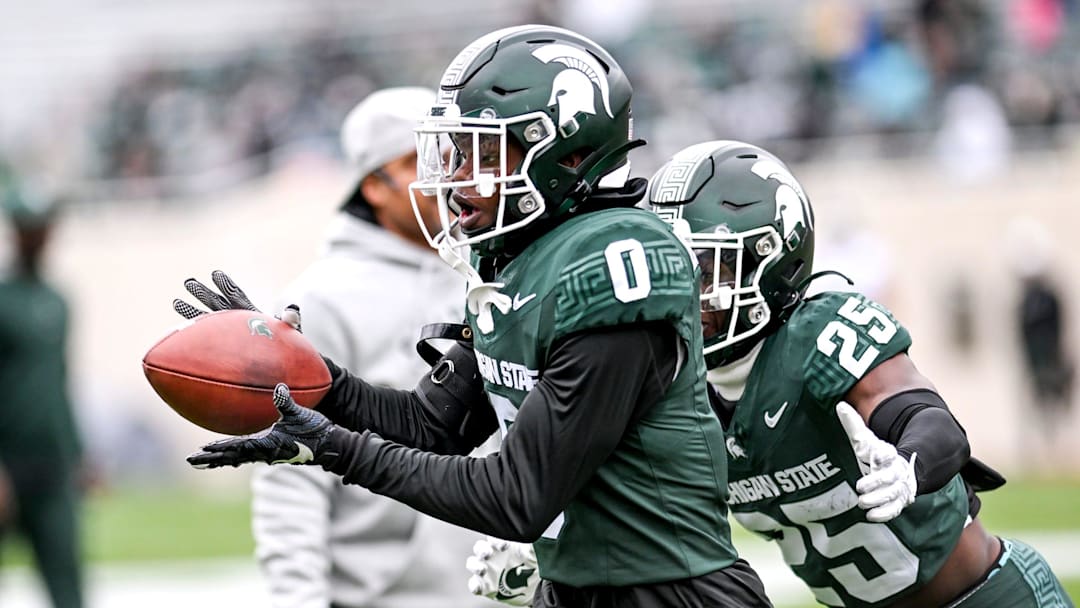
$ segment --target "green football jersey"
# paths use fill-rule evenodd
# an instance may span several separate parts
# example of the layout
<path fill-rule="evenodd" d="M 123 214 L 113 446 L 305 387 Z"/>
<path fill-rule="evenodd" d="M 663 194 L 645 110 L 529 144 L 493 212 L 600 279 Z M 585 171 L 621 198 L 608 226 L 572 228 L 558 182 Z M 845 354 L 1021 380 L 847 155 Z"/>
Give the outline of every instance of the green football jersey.
<path fill-rule="evenodd" d="M 748 529 L 778 543 L 789 567 L 809 586 L 819 602 L 832 606 L 878 606 L 913 590 L 933 577 L 957 543 L 968 513 L 967 493 L 959 474 L 940 491 L 920 496 L 896 518 L 886 523 L 870 523 L 857 505 L 856 482 L 862 475 L 848 439 L 834 409 L 851 387 L 877 364 L 910 348 L 910 334 L 881 306 L 855 293 L 824 293 L 803 302 L 784 326 L 766 339 L 752 367 L 727 432 L 729 459 L 729 504 L 735 518 Z"/>
<path fill-rule="evenodd" d="M 575 586 L 643 584 L 692 577 L 724 568 L 735 561 L 725 507 L 727 476 L 722 427 L 708 404 L 702 356 L 690 357 L 662 399 L 641 418 L 628 427 L 616 449 L 534 545 L 542 578 Z M 692 353 L 702 352 L 696 272 L 688 252 L 662 220 L 640 209 L 610 209 L 575 217 L 540 238 L 509 263 L 495 279 L 514 304 L 505 314 L 493 309 L 494 328 L 488 335 L 476 330 L 476 316 L 469 314 L 478 364 L 504 436 L 526 395 L 543 375 L 548 354 L 560 338 L 585 330 L 654 321 L 671 322 Z"/>

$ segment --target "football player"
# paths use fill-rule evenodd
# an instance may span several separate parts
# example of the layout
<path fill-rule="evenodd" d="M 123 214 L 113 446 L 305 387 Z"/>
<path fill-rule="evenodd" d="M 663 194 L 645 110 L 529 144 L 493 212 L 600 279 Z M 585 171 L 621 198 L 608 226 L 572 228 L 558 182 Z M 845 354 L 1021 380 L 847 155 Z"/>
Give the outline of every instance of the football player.
<path fill-rule="evenodd" d="M 631 132 L 631 86 L 617 62 L 597 44 L 573 32 L 546 26 L 524 26 L 495 31 L 467 46 L 444 72 L 434 109 L 418 127 L 418 179 L 412 189 L 437 195 L 443 230 L 427 236 L 445 260 L 468 277 L 467 326 L 458 337 L 472 336 L 476 357 L 455 347 L 413 393 L 375 387 L 328 362 L 334 386 L 315 411 L 297 407 L 282 384 L 274 394 L 282 418 L 264 433 L 212 443 L 188 459 L 196 467 L 233 466 L 250 461 L 312 463 L 443 520 L 506 539 L 533 543 L 542 582 L 532 601 L 534 606 L 769 606 L 759 579 L 732 547 L 724 502 L 727 488 L 725 438 L 707 397 L 696 272 L 689 252 L 660 218 L 634 206 L 645 195 L 646 180 L 629 178 L 628 151 L 640 143 Z M 212 308 L 250 305 L 233 283 L 216 274 L 220 295 L 198 286 L 192 293 Z M 461 457 L 497 429 L 504 437 L 500 452 L 485 458 Z M 478 374 L 481 391 L 470 382 Z"/>
<path fill-rule="evenodd" d="M 980 503 L 974 491 L 995 489 L 1005 480 L 971 456 L 967 436 L 932 383 L 917 370 L 908 354 L 911 337 L 886 308 L 855 292 L 827 292 L 804 299 L 807 284 L 813 279 L 814 215 L 807 195 L 782 162 L 760 148 L 739 142 L 713 141 L 685 148 L 660 169 L 650 182 L 649 201 L 693 250 L 702 269 L 701 317 L 714 409 L 724 423 L 729 457 L 729 501 L 734 517 L 745 527 L 778 543 L 789 566 L 826 606 L 934 606 L 1073 606 L 1042 556 L 1023 542 L 991 536 L 977 519 Z"/>
<path fill-rule="evenodd" d="M 971 456 L 966 435 L 931 382 L 917 370 L 908 354 L 911 336 L 884 307 L 855 292 L 826 292 L 808 298 L 803 295 L 813 277 L 814 217 L 807 194 L 780 160 L 758 147 L 730 140 L 693 145 L 677 153 L 651 180 L 648 201 L 693 250 L 701 269 L 701 321 L 713 408 L 724 424 L 729 458 L 729 505 L 736 521 L 779 545 L 786 562 L 824 605 L 854 607 L 1068 607 L 1073 605 L 1041 555 L 1022 542 L 991 536 L 977 519 L 980 503 L 974 491 L 998 488 L 1005 480 Z M 505 565 L 529 564 L 526 553 L 491 539 L 479 542 L 468 562 L 473 592 L 506 583 Z"/>

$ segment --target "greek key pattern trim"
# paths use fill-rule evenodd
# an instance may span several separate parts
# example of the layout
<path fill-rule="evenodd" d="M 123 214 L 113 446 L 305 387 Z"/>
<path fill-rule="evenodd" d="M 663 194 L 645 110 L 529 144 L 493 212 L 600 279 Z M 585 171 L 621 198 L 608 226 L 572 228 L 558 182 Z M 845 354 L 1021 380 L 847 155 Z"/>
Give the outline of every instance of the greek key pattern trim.
<path fill-rule="evenodd" d="M 685 202 L 692 177 L 705 160 L 709 158 L 715 147 L 714 142 L 707 142 L 689 147 L 674 156 L 665 166 L 660 174 L 654 181 L 651 187 L 650 201 L 657 203 Z"/>

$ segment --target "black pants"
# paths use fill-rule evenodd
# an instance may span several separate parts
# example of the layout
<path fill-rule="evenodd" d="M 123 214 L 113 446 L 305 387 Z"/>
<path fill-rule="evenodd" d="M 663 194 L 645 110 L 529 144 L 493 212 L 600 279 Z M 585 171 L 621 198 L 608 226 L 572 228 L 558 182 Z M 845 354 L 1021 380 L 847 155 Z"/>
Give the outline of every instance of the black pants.
<path fill-rule="evenodd" d="M 82 573 L 77 510 L 79 501 L 72 472 L 51 467 L 21 466 L 8 464 L 8 473 L 11 479 L 16 505 L 16 515 L 6 528 L 0 524 L 0 540 L 10 531 L 20 532 L 27 540 L 33 552 L 36 564 L 55 608 L 81 608 L 83 604 Z"/>
<path fill-rule="evenodd" d="M 533 603 L 533 608 L 769 608 L 773 606 L 765 594 L 763 585 L 756 573 L 745 561 L 740 559 L 729 567 L 697 577 L 653 584 L 624 587 L 596 587 L 576 588 L 545 580 L 541 584 Z"/>

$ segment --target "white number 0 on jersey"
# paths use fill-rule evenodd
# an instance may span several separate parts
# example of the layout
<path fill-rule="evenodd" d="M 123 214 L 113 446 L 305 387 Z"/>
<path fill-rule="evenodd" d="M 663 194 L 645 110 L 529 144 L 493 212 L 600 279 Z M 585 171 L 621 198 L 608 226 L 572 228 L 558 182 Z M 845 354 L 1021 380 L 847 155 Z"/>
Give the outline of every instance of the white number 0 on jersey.
<path fill-rule="evenodd" d="M 615 297 L 622 302 L 627 303 L 643 299 L 651 292 L 651 281 L 645 252 L 642 243 L 635 239 L 625 239 L 610 243 L 605 249 L 604 254 L 613 285 Z"/>

